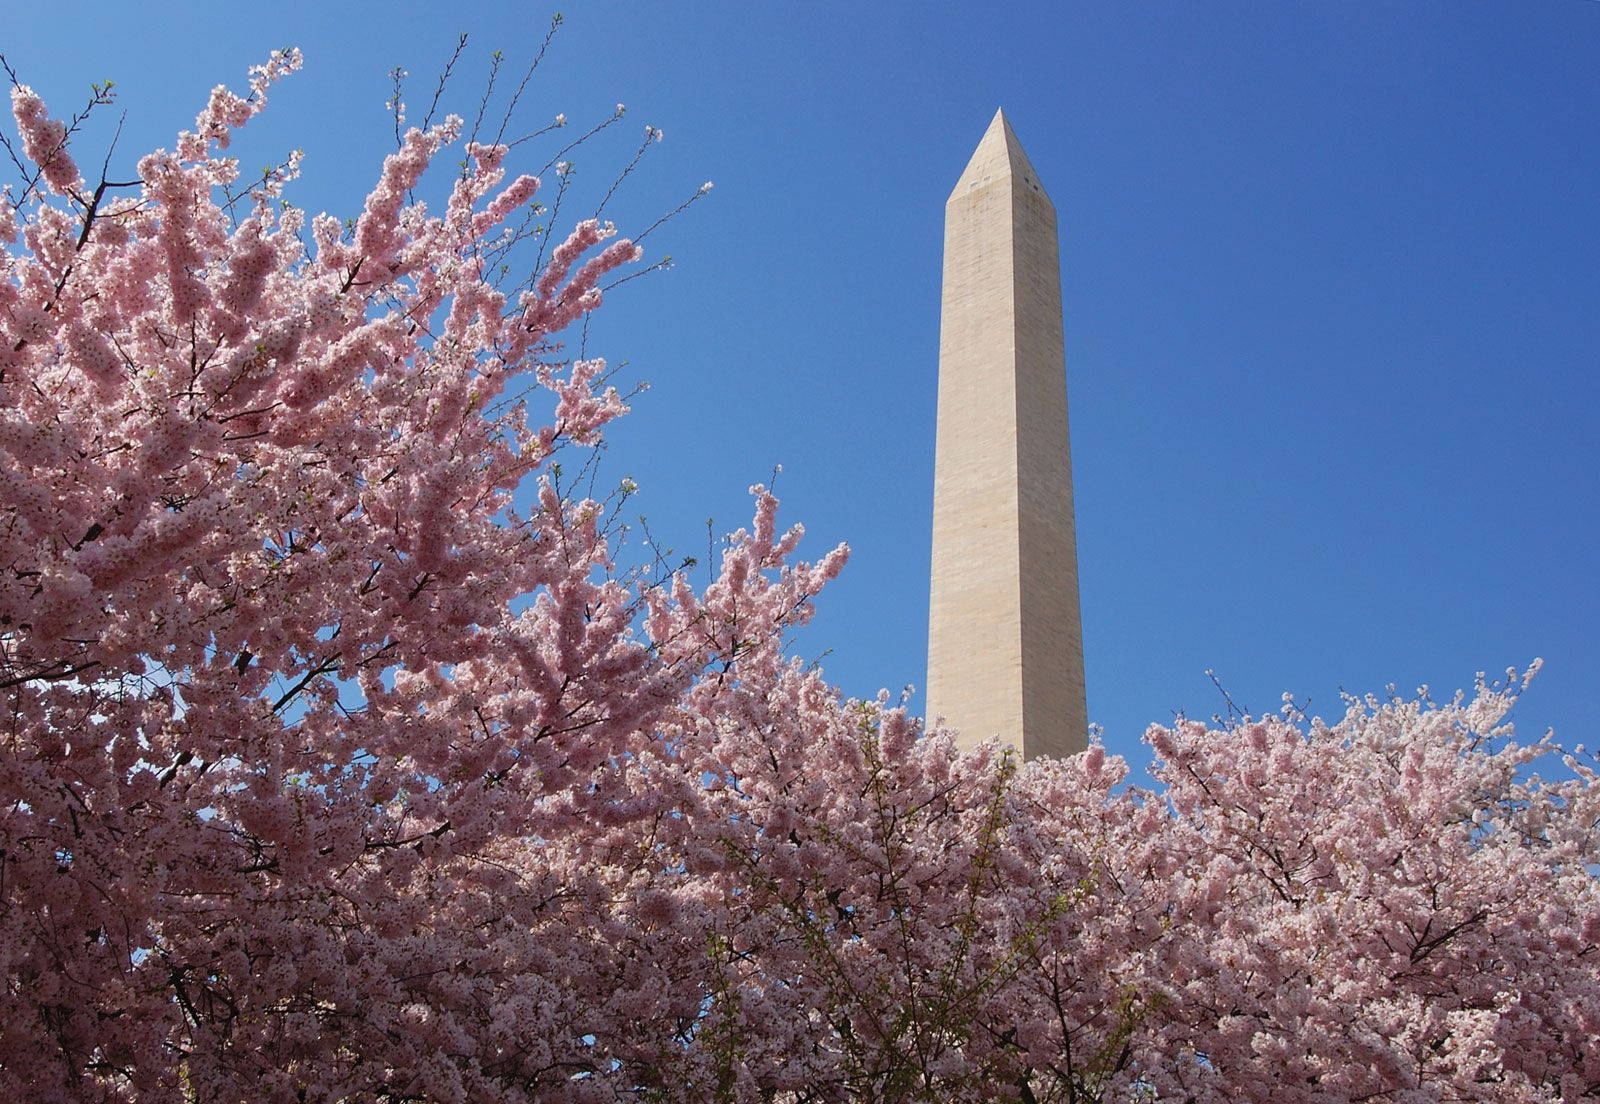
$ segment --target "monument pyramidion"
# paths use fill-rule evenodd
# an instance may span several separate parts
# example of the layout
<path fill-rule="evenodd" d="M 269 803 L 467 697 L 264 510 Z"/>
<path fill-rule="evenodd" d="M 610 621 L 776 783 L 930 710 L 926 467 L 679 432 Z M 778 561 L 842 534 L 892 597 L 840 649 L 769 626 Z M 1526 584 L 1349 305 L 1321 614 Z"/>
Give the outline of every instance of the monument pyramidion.
<path fill-rule="evenodd" d="M 1086 747 L 1087 725 L 1066 388 L 1056 212 L 1003 111 L 997 111 L 946 203 L 941 319 L 927 701 L 927 714 L 957 729 L 962 748 L 996 737 L 1028 758 L 1069 755 Z"/>

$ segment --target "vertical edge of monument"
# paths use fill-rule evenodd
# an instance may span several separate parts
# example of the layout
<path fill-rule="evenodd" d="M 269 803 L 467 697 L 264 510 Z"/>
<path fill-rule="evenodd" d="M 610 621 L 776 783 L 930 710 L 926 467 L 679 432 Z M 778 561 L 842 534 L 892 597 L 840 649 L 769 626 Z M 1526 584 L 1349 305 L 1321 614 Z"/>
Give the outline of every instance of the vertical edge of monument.
<path fill-rule="evenodd" d="M 1029 757 L 1068 755 L 1085 747 L 1087 734 L 1064 366 L 1058 248 L 1054 208 L 1003 114 L 998 111 L 946 204 L 928 673 L 928 716 L 943 716 L 967 747 L 997 735 Z"/>

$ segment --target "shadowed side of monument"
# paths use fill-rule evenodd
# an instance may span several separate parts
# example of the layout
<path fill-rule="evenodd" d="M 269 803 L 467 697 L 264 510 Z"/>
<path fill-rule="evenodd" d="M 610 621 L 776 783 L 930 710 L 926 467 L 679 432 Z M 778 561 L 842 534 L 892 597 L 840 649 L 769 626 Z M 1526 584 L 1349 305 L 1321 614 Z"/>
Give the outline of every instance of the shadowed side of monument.
<path fill-rule="evenodd" d="M 946 204 L 927 696 L 929 718 L 944 717 L 966 748 L 996 735 L 1029 757 L 1070 755 L 1086 747 L 1087 729 L 1065 374 L 1057 228 L 1054 208 L 1002 111 L 998 110 Z"/>

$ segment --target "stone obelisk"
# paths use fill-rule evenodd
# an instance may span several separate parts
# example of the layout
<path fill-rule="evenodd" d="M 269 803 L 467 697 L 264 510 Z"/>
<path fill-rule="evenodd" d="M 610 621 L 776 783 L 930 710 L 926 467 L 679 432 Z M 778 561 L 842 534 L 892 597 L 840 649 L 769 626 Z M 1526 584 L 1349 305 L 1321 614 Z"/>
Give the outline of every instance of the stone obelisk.
<path fill-rule="evenodd" d="M 946 203 L 940 349 L 927 712 L 959 731 L 959 744 L 968 747 L 994 736 L 1020 749 L 1024 758 L 1068 755 L 1086 747 L 1087 727 L 1066 388 L 1056 212 L 1002 110 L 997 112 Z"/>

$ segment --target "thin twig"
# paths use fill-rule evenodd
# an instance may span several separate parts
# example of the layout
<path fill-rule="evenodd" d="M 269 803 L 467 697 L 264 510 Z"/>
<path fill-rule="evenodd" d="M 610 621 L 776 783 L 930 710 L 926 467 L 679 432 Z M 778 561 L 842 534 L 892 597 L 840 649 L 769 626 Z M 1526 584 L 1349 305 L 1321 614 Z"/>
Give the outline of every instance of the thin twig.
<path fill-rule="evenodd" d="M 711 191 L 711 185 L 709 181 L 704 184 L 692 195 L 673 209 L 657 219 L 641 233 L 631 239 L 636 245 L 641 242 L 658 228 L 677 216 L 699 201 Z"/>
<path fill-rule="evenodd" d="M 503 138 L 506 128 L 525 89 L 545 55 L 562 20 L 562 15 L 558 12 L 553 15 L 545 37 L 508 104 L 492 144 L 499 145 Z"/>
<path fill-rule="evenodd" d="M 598 220 L 607 204 L 622 184 L 638 165 L 649 147 L 660 140 L 662 132 L 652 125 L 647 125 L 645 129 L 645 138 L 630 161 L 612 183 L 605 193 L 595 211 L 594 218 Z"/>
<path fill-rule="evenodd" d="M 468 35 L 465 31 L 459 35 L 454 51 L 442 70 L 429 107 L 421 126 L 422 130 L 426 132 L 429 128 L 433 115 L 437 108 L 449 78 L 456 63 L 465 49 L 468 39 Z"/>

